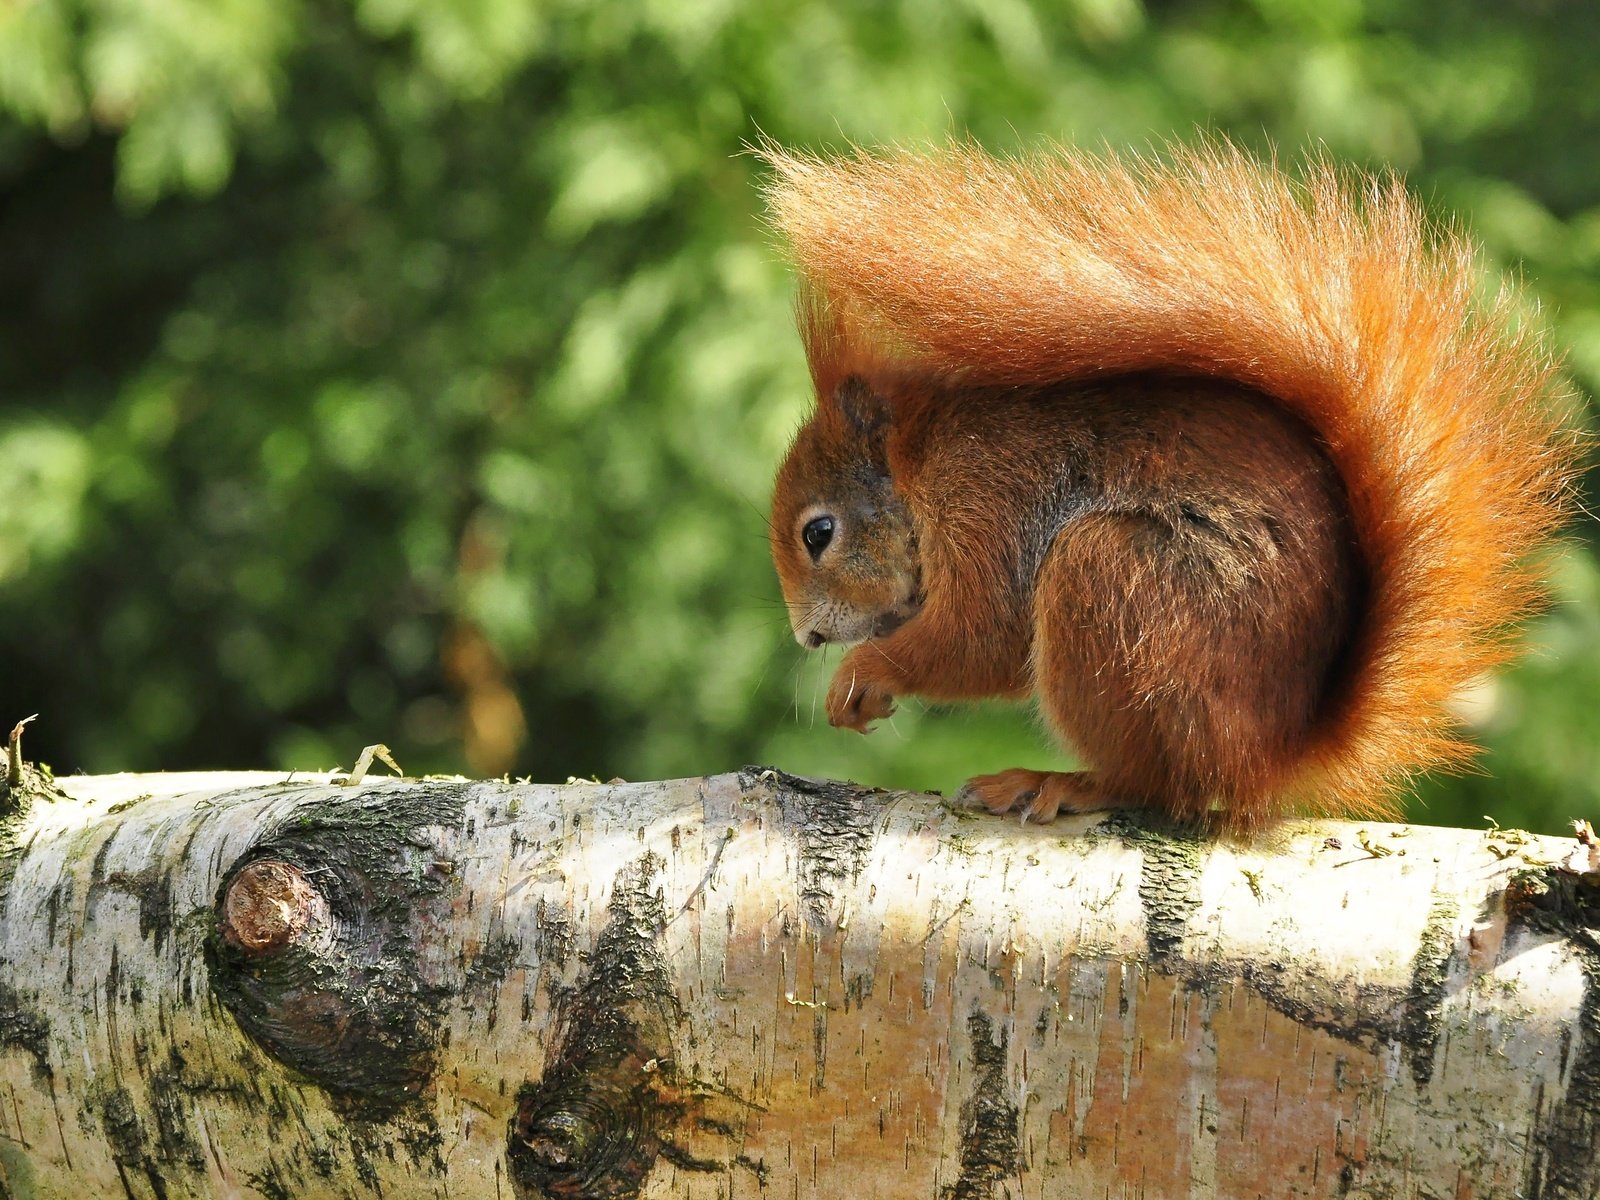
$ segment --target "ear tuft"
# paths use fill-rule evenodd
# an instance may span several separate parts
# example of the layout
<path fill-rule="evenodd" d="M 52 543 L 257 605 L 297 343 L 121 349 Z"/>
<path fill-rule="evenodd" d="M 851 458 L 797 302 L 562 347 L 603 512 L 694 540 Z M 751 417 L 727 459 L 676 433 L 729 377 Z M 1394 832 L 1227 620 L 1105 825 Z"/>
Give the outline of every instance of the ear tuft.
<path fill-rule="evenodd" d="M 887 476 L 887 434 L 890 422 L 889 402 L 858 375 L 849 375 L 837 386 L 832 395 L 833 408 L 845 424 L 850 434 L 860 445 L 873 472 L 883 476 Z"/>
<path fill-rule="evenodd" d="M 861 376 L 849 376 L 837 387 L 834 399 L 839 411 L 854 430 L 870 441 L 881 444 L 889 424 L 890 417 L 887 399 L 876 393 Z"/>

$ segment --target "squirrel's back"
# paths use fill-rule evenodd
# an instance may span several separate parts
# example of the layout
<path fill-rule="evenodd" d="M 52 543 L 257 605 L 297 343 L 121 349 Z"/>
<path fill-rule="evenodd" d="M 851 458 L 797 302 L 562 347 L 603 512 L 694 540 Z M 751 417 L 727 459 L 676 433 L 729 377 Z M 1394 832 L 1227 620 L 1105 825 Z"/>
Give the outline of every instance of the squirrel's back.
<path fill-rule="evenodd" d="M 1473 250 L 1459 236 L 1429 226 L 1400 184 L 1313 166 L 1298 183 L 1228 147 L 1175 152 L 1169 161 L 1100 159 L 1064 149 L 1006 162 L 965 145 L 936 152 L 814 158 L 766 149 L 776 172 L 770 201 L 809 293 L 808 352 L 820 395 L 854 375 L 963 384 L 1037 386 L 1110 374 L 1179 372 L 1234 381 L 1274 398 L 1312 429 L 1341 478 L 1366 585 L 1339 688 L 1330 696 L 1288 798 L 1298 806 L 1350 813 L 1386 811 L 1394 787 L 1422 770 L 1459 763 L 1467 753 L 1447 702 L 1506 654 L 1505 632 L 1539 592 L 1529 555 L 1564 518 L 1577 451 L 1554 380 L 1553 359 L 1507 287 L 1485 297 Z"/>

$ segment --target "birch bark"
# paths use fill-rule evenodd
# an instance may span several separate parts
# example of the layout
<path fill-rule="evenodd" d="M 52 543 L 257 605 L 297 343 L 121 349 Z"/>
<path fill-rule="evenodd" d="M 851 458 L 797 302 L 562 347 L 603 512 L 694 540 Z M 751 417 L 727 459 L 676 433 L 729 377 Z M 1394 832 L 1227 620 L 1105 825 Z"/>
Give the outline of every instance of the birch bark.
<path fill-rule="evenodd" d="M 935 796 L 877 793 L 752 770 L 705 779 L 621 785 L 385 780 L 340 788 L 326 779 L 258 774 L 100 777 L 40 787 L 0 823 L 0 1197 L 849 1197 L 949 1200 L 1390 1197 L 1400 1200 L 1591 1200 L 1600 1194 L 1600 902 L 1585 878 L 1557 868 L 1577 843 L 1510 834 L 1296 822 L 1250 848 L 1205 842 L 1128 813 L 1030 827 L 954 809 Z"/>

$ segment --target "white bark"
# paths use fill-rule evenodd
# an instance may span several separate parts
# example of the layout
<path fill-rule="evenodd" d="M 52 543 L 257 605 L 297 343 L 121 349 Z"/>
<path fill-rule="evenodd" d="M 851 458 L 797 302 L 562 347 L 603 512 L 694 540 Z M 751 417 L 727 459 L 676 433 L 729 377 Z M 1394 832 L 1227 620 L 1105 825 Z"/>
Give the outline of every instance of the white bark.
<path fill-rule="evenodd" d="M 1190 840 L 1135 817 L 1065 819 L 1042 829 L 952 809 L 936 797 L 874 793 L 757 772 L 699 780 L 615 786 L 376 780 L 351 788 L 269 774 L 77 778 L 0 824 L 0 1197 L 257 1196 L 1057 1198 L 1393 1197 L 1397 1200 L 1591 1199 L 1600 1193 L 1600 907 L 1586 882 L 1552 868 L 1576 843 L 1436 829 L 1296 823 L 1247 848 Z"/>

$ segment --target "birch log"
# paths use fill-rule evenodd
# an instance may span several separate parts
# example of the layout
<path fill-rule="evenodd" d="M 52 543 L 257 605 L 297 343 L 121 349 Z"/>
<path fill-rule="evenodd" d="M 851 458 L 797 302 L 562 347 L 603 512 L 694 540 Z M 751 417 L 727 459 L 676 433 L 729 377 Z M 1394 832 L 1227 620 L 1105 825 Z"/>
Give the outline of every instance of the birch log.
<path fill-rule="evenodd" d="M 948 1200 L 1382 1197 L 1400 1200 L 1591 1200 L 1600 1194 L 1600 906 L 1583 874 L 1561 869 L 1577 842 L 1498 833 L 1297 822 L 1250 847 L 1206 843 L 1132 813 L 1027 828 L 921 795 L 876 793 L 754 769 L 709 779 L 623 785 L 387 780 L 340 788 L 327 779 L 249 774 L 81 778 L 38 788 L 0 827 L 0 1197 L 858 1197 Z"/>

